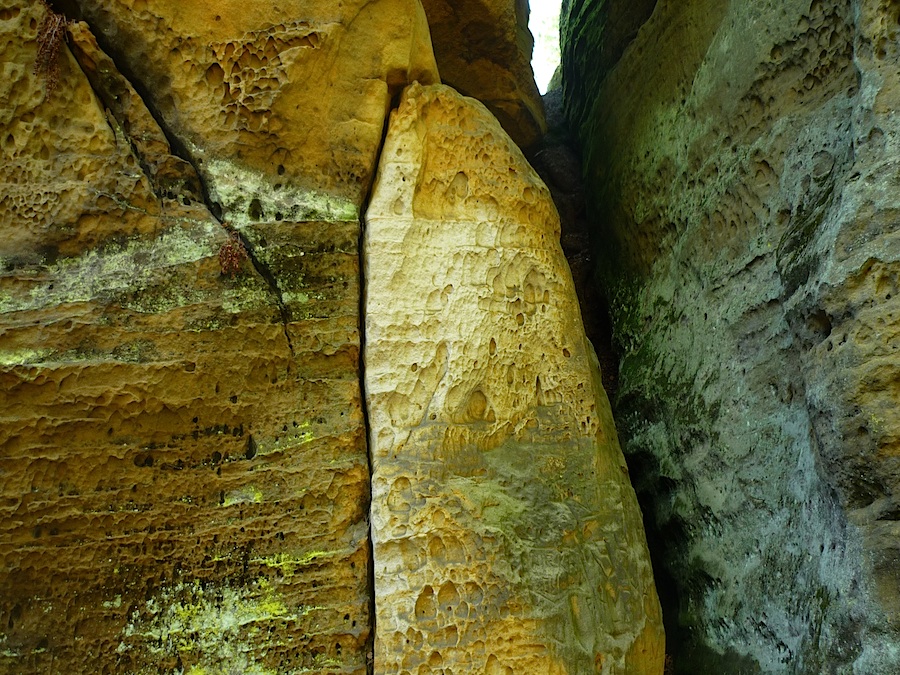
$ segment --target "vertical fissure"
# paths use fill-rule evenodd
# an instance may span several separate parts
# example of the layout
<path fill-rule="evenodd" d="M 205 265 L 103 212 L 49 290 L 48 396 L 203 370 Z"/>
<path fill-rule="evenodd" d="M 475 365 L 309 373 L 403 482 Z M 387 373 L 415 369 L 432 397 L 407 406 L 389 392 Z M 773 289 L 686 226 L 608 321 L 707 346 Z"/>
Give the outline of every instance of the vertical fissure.
<path fill-rule="evenodd" d="M 187 151 L 176 135 L 166 128 L 163 117 L 151 107 L 152 98 L 139 90 L 139 80 L 125 75 L 121 64 L 114 59 L 111 52 L 102 47 L 104 56 L 111 61 L 115 73 L 121 73 L 119 82 L 115 82 L 116 75 L 106 72 L 102 76 L 84 60 L 89 58 L 84 54 L 80 45 L 74 43 L 70 51 L 84 73 L 94 93 L 105 106 L 127 140 L 132 153 L 148 179 L 154 186 L 158 199 L 177 197 L 157 185 L 150 167 L 150 163 L 128 131 L 127 120 L 120 117 L 122 113 L 118 108 L 119 93 L 109 88 L 130 86 L 167 141 L 171 153 L 189 165 L 196 177 L 199 189 L 189 189 L 192 197 L 200 199 L 210 214 L 225 230 L 238 239 L 254 269 L 266 283 L 277 306 L 287 346 L 292 359 L 295 353 L 288 326 L 292 318 L 291 313 L 284 301 L 283 293 L 278 281 L 272 272 L 259 257 L 249 237 L 243 232 L 231 226 L 224 220 L 221 207 L 212 197 L 207 181 L 197 165 L 198 161 Z M 83 20 L 76 6 L 64 5 L 65 16 Z M 98 31 L 90 30 L 99 44 Z M 52 9 L 55 3 L 49 5 Z"/>
<path fill-rule="evenodd" d="M 369 481 L 369 502 L 366 506 L 368 526 L 367 539 L 369 564 L 367 568 L 369 595 L 370 630 L 366 648 L 366 675 L 374 675 L 374 658 L 376 619 L 374 536 L 372 524 L 372 510 L 373 490 L 372 480 L 374 470 L 372 452 L 371 431 L 365 381 L 365 349 L 366 343 L 365 320 L 366 290 L 365 259 L 365 211 L 372 188 L 371 184 L 360 210 L 358 239 L 359 297 L 358 319 L 359 323 L 359 364 L 358 368 L 362 415 L 364 428 Z M 378 150 L 375 167 L 377 168 L 384 142 L 384 135 Z"/>
<path fill-rule="evenodd" d="M 290 310 L 285 303 L 282 290 L 271 270 L 260 260 L 246 235 L 235 228 L 234 232 L 247 252 L 249 260 L 258 274 L 265 280 L 276 302 L 281 319 L 284 336 L 292 359 L 295 355 L 293 344 L 288 327 L 292 319 Z M 225 227 L 224 223 L 220 223 Z"/>
<path fill-rule="evenodd" d="M 376 181 L 387 136 L 392 112 L 399 107 L 400 94 L 402 90 L 393 92 L 389 107 L 386 111 L 381 138 L 375 154 L 371 181 L 360 206 L 358 242 L 359 296 L 359 363 L 358 367 L 361 399 L 361 407 L 365 433 L 369 480 L 368 529 L 369 562 L 368 571 L 370 622 L 370 633 L 366 651 L 366 675 L 374 674 L 376 617 L 375 570 L 374 535 L 372 523 L 372 502 L 373 498 L 372 479 L 374 475 L 374 465 L 372 452 L 371 431 L 366 389 L 365 369 L 366 325 L 366 254 L 365 248 L 366 222 L 366 215 Z"/>

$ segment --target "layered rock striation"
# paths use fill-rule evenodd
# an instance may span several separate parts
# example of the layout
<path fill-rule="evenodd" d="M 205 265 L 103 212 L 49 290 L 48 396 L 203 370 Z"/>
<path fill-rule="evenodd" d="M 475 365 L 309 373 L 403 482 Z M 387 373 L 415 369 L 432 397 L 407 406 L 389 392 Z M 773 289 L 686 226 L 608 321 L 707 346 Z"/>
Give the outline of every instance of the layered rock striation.
<path fill-rule="evenodd" d="M 369 478 L 359 377 L 358 221 L 282 219 L 248 224 L 241 235 L 229 233 L 204 204 L 199 179 L 190 164 L 173 155 L 163 130 L 82 24 L 69 28 L 72 53 L 61 43 L 55 87 L 34 65 L 49 11 L 40 3 L 0 3 L 0 46 L 5 70 L 2 112 L 0 332 L 0 470 L 4 476 L 0 546 L 0 671 L 9 673 L 364 672 L 371 630 L 368 527 Z M 230 250 L 235 264 L 226 273 L 221 260 Z"/>
<path fill-rule="evenodd" d="M 660 591 L 676 624 L 680 672 L 883 673 L 900 670 L 897 423 L 897 280 L 900 263 L 896 229 L 897 8 L 883 2 L 656 2 L 646 22 L 627 33 L 611 19 L 616 3 L 570 1 L 563 15 L 564 88 L 569 119 L 582 140 L 604 285 L 611 301 L 616 339 L 622 354 L 617 414 L 627 455 L 646 477 L 638 489 L 656 524 L 661 572 L 671 581 Z M 595 46 L 622 44 L 612 56 Z"/>

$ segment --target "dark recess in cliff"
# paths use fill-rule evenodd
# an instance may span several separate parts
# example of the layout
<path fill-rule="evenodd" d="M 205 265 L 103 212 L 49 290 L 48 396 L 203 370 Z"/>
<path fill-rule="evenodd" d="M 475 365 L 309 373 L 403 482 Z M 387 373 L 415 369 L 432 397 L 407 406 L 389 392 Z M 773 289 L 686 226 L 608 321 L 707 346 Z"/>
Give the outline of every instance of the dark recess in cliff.
<path fill-rule="evenodd" d="M 570 132 L 563 113 L 561 89 L 555 88 L 542 97 L 549 131 L 525 153 L 529 161 L 547 185 L 559 213 L 561 226 L 561 244 L 570 268 L 578 297 L 586 334 L 593 345 L 600 364 L 603 384 L 611 403 L 615 401 L 618 379 L 618 359 L 612 344 L 612 326 L 609 316 L 609 307 L 596 276 L 596 263 L 591 240 L 591 225 L 586 209 L 581 159 L 576 140 Z"/>

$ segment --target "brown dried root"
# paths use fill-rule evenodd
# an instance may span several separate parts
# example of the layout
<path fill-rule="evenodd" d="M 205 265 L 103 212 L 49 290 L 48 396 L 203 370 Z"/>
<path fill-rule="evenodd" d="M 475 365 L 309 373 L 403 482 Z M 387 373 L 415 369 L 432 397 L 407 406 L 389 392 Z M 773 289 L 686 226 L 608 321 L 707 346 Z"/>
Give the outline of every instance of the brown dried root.
<path fill-rule="evenodd" d="M 34 74 L 43 75 L 46 81 L 46 90 L 49 94 L 58 86 L 60 69 L 59 62 L 59 54 L 62 44 L 66 37 L 69 20 L 64 16 L 55 12 L 45 0 L 40 0 L 47 11 L 39 29 L 37 38 L 39 46 L 37 57 L 34 67 Z"/>

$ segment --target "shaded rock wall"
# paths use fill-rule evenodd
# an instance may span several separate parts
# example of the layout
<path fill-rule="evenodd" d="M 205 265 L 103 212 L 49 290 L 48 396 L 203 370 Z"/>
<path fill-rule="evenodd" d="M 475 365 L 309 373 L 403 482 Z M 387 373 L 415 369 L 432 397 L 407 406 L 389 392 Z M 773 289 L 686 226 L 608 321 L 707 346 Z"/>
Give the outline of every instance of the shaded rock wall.
<path fill-rule="evenodd" d="M 664 656 L 662 625 L 639 513 L 620 450 L 593 350 L 584 335 L 577 300 L 559 242 L 559 222 L 549 192 L 487 109 L 445 87 L 412 86 L 392 116 L 372 201 L 367 212 L 365 240 L 366 394 L 370 420 L 373 473 L 373 535 L 376 599 L 378 672 L 440 673 L 446 666 L 462 672 L 549 673 L 661 673 Z"/>
<path fill-rule="evenodd" d="M 627 453 L 646 481 L 638 486 L 662 543 L 657 560 L 673 582 L 660 592 L 669 604 L 680 672 L 883 673 L 900 669 L 896 425 L 898 363 L 894 343 L 900 324 L 896 288 L 898 269 L 896 164 L 897 14 L 891 3 L 830 1 L 769 3 L 660 2 L 617 59 L 605 60 L 590 48 L 607 40 L 601 2 L 571 1 L 564 12 L 564 88 L 570 121 L 583 142 L 602 281 L 612 304 L 616 340 L 622 352 L 617 414 Z M 609 42 L 623 40 L 611 22 Z"/>
<path fill-rule="evenodd" d="M 390 351 L 392 329 L 374 349 L 383 397 L 373 396 L 371 414 L 382 474 L 415 476 L 415 490 L 377 491 L 372 532 L 384 547 L 371 556 L 369 459 L 361 381 L 359 215 L 375 175 L 389 108 L 410 82 L 439 82 L 424 11 L 416 0 L 338 3 L 183 3 L 161 0 L 61 3 L 88 23 L 68 23 L 43 3 L 0 0 L 0 232 L 0 650 L 0 673 L 330 673 L 476 671 L 509 673 L 522 662 L 557 672 L 660 673 L 663 636 L 640 519 L 559 249 L 555 212 L 544 187 L 485 108 L 441 88 L 434 110 L 445 104 L 464 128 L 429 129 L 427 115 L 413 106 L 395 116 L 427 138 L 395 138 L 381 165 L 384 176 L 396 169 L 396 145 L 420 153 L 416 198 L 385 179 L 372 204 L 376 224 L 435 227 L 431 270 L 404 248 L 408 278 L 396 297 L 455 279 L 465 300 L 422 328 L 446 326 L 446 338 L 421 337 L 423 374 L 429 348 L 454 364 L 425 390 L 398 365 L 410 354 Z M 411 433 L 397 392 L 414 387 L 413 406 L 435 399 L 440 434 L 420 447 L 434 462 L 392 461 L 383 438 Z M 490 289 L 437 263 L 449 253 L 470 261 L 474 255 L 443 221 L 485 235 L 479 257 L 510 258 L 497 268 Z M 491 351 L 486 334 L 469 336 L 456 309 L 485 325 L 503 321 L 492 372 L 469 360 L 473 352 Z M 395 626 L 387 620 L 413 597 L 441 603 L 441 620 L 407 615 Z M 405 594 L 378 593 L 397 568 L 405 570 Z M 368 266 L 377 279 L 393 265 L 390 244 Z M 524 82 L 521 53 L 508 69 L 517 88 Z M 454 537 L 429 535 L 443 512 Z M 508 204 L 495 201 L 489 179 L 506 185 Z M 375 641 L 373 609 L 392 628 Z M 477 139 L 478 155 L 460 156 L 466 137 Z M 410 554 L 378 557 L 393 546 Z M 521 15 L 495 3 L 499 16 Z M 391 190 L 411 197 L 399 207 Z M 528 355 L 518 356 L 517 330 Z"/>
<path fill-rule="evenodd" d="M 546 129 L 541 98 L 534 79 L 530 61 L 533 49 L 533 39 L 528 29 L 528 4 L 522 0 L 424 0 L 423 4 L 427 15 L 436 57 L 443 81 L 465 95 L 478 99 L 495 115 L 505 130 L 521 148 L 526 148 L 534 144 Z"/>

